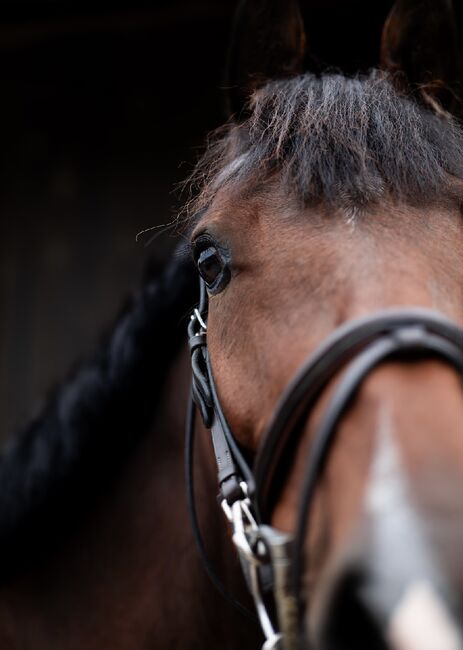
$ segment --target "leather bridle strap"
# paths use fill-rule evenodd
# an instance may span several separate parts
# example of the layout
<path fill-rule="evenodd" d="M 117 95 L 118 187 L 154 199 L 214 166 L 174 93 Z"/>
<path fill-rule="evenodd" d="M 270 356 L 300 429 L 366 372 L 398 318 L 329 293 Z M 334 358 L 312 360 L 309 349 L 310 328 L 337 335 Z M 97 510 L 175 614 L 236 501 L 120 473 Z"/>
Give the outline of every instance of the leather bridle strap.
<path fill-rule="evenodd" d="M 238 600 L 227 588 L 223 583 L 211 561 L 207 552 L 201 532 L 198 515 L 196 507 L 196 502 L 194 482 L 194 453 L 195 431 L 195 422 L 196 406 L 192 396 L 189 399 L 185 425 L 185 453 L 184 457 L 187 507 L 192 531 L 196 547 L 204 569 L 209 578 L 216 589 L 228 603 L 244 616 L 254 622 L 258 622 L 256 614 Z"/>
<path fill-rule="evenodd" d="M 251 471 L 235 439 L 221 407 L 209 359 L 206 336 L 207 330 L 207 311 L 208 303 L 206 290 L 203 281 L 200 285 L 200 302 L 197 310 L 195 309 L 188 326 L 189 342 L 192 364 L 192 397 L 199 409 L 205 426 L 210 429 L 217 469 L 218 481 L 221 498 L 225 500 L 229 506 L 244 496 L 241 485 L 245 480 L 249 490 L 254 491 L 254 479 Z"/>
<path fill-rule="evenodd" d="M 402 350 L 407 337 L 415 338 L 417 347 L 427 339 L 427 335 L 434 334 L 442 340 L 447 340 L 459 349 L 463 350 L 463 331 L 438 312 L 421 308 L 410 309 L 389 309 L 346 323 L 334 331 L 317 349 L 301 367 L 285 391 L 278 403 L 263 439 L 254 468 L 254 474 L 256 486 L 256 499 L 255 506 L 262 521 L 268 521 L 276 498 L 275 490 L 278 485 L 275 474 L 282 469 L 282 458 L 286 450 L 295 442 L 294 438 L 299 435 L 299 425 L 314 406 L 325 387 L 348 362 L 374 341 L 385 335 L 391 336 L 395 332 L 402 331 L 396 344 L 402 336 Z"/>
<path fill-rule="evenodd" d="M 232 505 L 234 501 L 243 497 L 243 493 L 239 483 L 243 479 L 247 486 L 247 497 L 255 493 L 254 477 L 235 439 L 221 407 L 207 351 L 205 349 L 207 371 L 212 400 L 213 413 L 211 423 L 211 434 L 218 471 L 218 478 L 222 496 L 227 501 L 228 505 Z"/>
<path fill-rule="evenodd" d="M 292 565 L 292 580 L 294 593 L 300 595 L 302 578 L 304 570 L 304 545 L 316 488 L 330 451 L 338 425 L 361 384 L 379 364 L 398 355 L 402 361 L 410 355 L 432 355 L 451 364 L 463 375 L 463 354 L 453 343 L 424 331 L 404 329 L 399 330 L 372 343 L 353 360 L 342 377 L 340 383 L 330 401 L 311 450 L 302 488 L 297 527 L 294 543 Z M 417 334 L 417 338 L 412 337 L 401 340 L 401 334 Z M 299 608 L 302 609 L 303 601 L 299 596 Z"/>
<path fill-rule="evenodd" d="M 249 501 L 247 492 L 255 489 L 253 476 L 235 440 L 221 407 L 209 359 L 206 336 L 207 330 L 207 312 L 208 302 L 204 282 L 200 280 L 200 303 L 191 316 L 188 328 L 188 339 L 191 357 L 192 375 L 191 395 L 188 407 L 185 430 L 185 475 L 187 499 L 187 507 L 196 547 L 205 570 L 215 588 L 234 608 L 249 619 L 257 622 L 257 616 L 230 593 L 223 583 L 212 564 L 207 553 L 201 533 L 196 507 L 195 498 L 193 467 L 194 463 L 195 407 L 199 410 L 205 427 L 210 431 L 216 464 L 219 489 L 219 499 L 226 514 L 230 519 L 234 505 Z"/>
<path fill-rule="evenodd" d="M 250 532 L 257 532 L 257 524 L 253 514 L 250 497 L 254 494 L 255 488 L 254 477 L 235 439 L 221 407 L 209 359 L 206 336 L 207 330 L 207 293 L 201 280 L 200 304 L 193 312 L 188 327 L 188 334 L 192 365 L 192 394 L 186 423 L 185 448 L 185 470 L 187 493 L 187 505 L 196 545 L 206 571 L 215 586 L 228 602 L 247 617 L 256 620 L 256 616 L 238 601 L 225 587 L 211 564 L 202 539 L 195 505 L 193 473 L 193 455 L 195 422 L 194 417 L 194 404 L 199 408 L 205 427 L 210 430 L 216 463 L 220 491 L 219 498 L 222 508 L 232 527 L 233 533 L 233 541 L 238 551 L 244 574 L 255 604 L 259 622 L 265 635 L 268 650 L 278 647 L 280 636 L 275 631 L 262 598 L 258 568 L 262 564 L 260 553 L 267 554 L 262 543 L 253 543 L 248 536 Z"/>
<path fill-rule="evenodd" d="M 304 548 L 314 496 L 340 422 L 361 384 L 380 363 L 397 358 L 403 361 L 411 359 L 435 357 L 451 365 L 463 376 L 463 331 L 438 314 L 420 309 L 411 311 L 383 312 L 347 325 L 333 335 L 304 367 L 281 403 L 273 422 L 279 424 L 278 450 L 281 456 L 285 444 L 291 444 L 314 404 L 316 396 L 341 367 L 351 358 L 326 408 L 323 419 L 314 436 L 304 477 L 296 530 L 291 557 L 291 590 L 299 608 L 299 621 L 301 625 L 304 601 L 301 596 L 301 583 L 304 571 Z M 257 478 L 258 497 L 262 498 L 260 490 L 261 486 Z M 270 476 L 268 481 L 276 482 L 276 476 Z M 272 438 L 264 440 L 264 449 Z M 267 435 L 276 435 L 276 428 Z"/>

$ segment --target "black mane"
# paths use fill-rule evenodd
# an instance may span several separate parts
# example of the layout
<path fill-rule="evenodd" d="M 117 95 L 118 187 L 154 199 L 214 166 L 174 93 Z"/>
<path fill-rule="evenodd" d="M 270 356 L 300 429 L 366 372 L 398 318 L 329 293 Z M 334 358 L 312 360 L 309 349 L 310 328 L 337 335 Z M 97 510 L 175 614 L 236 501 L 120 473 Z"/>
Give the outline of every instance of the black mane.
<path fill-rule="evenodd" d="M 255 93 L 251 100 L 247 119 L 240 123 L 232 123 L 213 140 L 193 176 L 193 185 L 199 186 L 199 197 L 191 204 L 194 212 L 209 205 L 219 189 L 243 189 L 257 187 L 270 178 L 278 180 L 285 191 L 306 206 L 326 203 L 339 209 L 360 210 L 384 201 L 395 201 L 417 206 L 462 200 L 454 179 L 463 179 L 463 132 L 458 122 L 444 112 L 438 113 L 395 90 L 392 80 L 383 72 L 373 70 L 367 75 L 348 77 L 338 74 L 326 74 L 319 77 L 309 74 L 269 83 Z"/>
<path fill-rule="evenodd" d="M 105 489 L 130 451 L 148 430 L 156 408 L 156 397 L 161 387 L 169 362 L 185 338 L 186 316 L 196 299 L 196 275 L 186 258 L 175 257 L 157 280 L 147 282 L 127 307 L 91 361 L 78 368 L 69 379 L 57 388 L 40 416 L 27 428 L 12 438 L 0 460 L 0 545 L 4 560 L 0 574 L 15 570 L 19 562 L 30 561 L 65 535 L 80 513 L 85 511 L 97 493 Z"/>

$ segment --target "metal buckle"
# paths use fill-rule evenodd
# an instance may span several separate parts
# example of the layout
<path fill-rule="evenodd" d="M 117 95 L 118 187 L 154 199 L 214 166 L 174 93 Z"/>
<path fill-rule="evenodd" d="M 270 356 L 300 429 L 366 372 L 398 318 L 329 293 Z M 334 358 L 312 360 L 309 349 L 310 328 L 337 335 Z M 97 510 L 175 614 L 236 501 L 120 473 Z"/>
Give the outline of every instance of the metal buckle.
<path fill-rule="evenodd" d="M 246 495 L 245 498 L 236 501 L 230 506 L 225 499 L 221 502 L 221 506 L 233 530 L 232 540 L 238 550 L 245 558 L 249 562 L 253 564 L 260 565 L 265 558 L 266 552 L 265 546 L 260 542 L 258 534 L 259 528 L 255 519 L 252 513 L 250 501 Z M 247 488 L 246 484 L 241 481 L 240 486 L 244 493 L 243 487 Z"/>
<path fill-rule="evenodd" d="M 198 308 L 195 308 L 192 315 L 191 316 L 191 320 L 195 321 L 199 324 L 201 329 L 198 333 L 206 333 L 207 331 L 207 325 L 202 317 L 200 312 Z"/>
<path fill-rule="evenodd" d="M 246 562 L 249 573 L 249 584 L 261 627 L 266 639 L 261 650 L 282 650 L 282 635 L 277 633 L 273 625 L 264 602 L 259 577 L 259 567 L 268 560 L 268 553 L 260 534 L 260 530 L 252 511 L 252 505 L 248 496 L 248 488 L 246 482 L 240 482 L 244 498 L 236 501 L 230 506 L 225 500 L 221 501 L 221 506 L 233 530 L 232 539 L 242 559 Z"/>

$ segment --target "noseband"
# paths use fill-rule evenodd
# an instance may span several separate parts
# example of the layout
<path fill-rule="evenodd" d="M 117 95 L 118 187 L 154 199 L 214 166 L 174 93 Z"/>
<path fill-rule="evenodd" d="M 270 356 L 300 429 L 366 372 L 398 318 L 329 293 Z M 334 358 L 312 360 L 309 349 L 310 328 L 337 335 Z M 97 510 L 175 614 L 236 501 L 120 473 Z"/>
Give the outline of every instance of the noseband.
<path fill-rule="evenodd" d="M 207 292 L 201 280 L 200 304 L 191 317 L 188 330 L 192 364 L 192 400 L 187 421 L 187 484 L 190 488 L 189 501 L 195 537 L 208 572 L 216 585 L 233 604 L 238 604 L 225 591 L 208 561 L 199 532 L 194 504 L 192 473 L 192 456 L 195 404 L 200 412 L 205 426 L 210 430 L 217 467 L 221 505 L 232 527 L 233 538 L 266 640 L 262 649 L 296 650 L 299 646 L 303 612 L 306 605 L 301 594 L 301 577 L 304 570 L 303 551 L 315 491 L 326 463 L 339 423 L 366 377 L 382 362 L 393 359 L 408 360 L 434 357 L 446 362 L 463 375 L 463 331 L 438 312 L 421 308 L 385 310 L 347 323 L 335 330 L 303 364 L 277 404 L 252 469 L 228 424 L 218 397 L 207 346 Z M 282 479 L 281 473 L 294 453 L 303 426 L 326 386 L 342 370 L 341 376 L 314 437 L 306 467 L 295 534 L 291 537 L 269 526 L 271 514 L 280 490 Z"/>

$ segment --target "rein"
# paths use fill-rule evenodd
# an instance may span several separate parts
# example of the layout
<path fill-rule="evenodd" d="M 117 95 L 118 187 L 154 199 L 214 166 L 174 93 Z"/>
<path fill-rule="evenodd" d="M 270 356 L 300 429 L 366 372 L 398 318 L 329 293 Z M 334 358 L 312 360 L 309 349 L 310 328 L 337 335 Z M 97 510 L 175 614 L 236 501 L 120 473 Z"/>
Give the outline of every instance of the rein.
<path fill-rule="evenodd" d="M 277 404 L 252 469 L 247 462 L 227 422 L 218 397 L 207 346 L 207 319 L 208 299 L 205 285 L 201 279 L 200 303 L 189 321 L 188 332 L 192 366 L 192 391 L 186 430 L 186 474 L 189 510 L 196 542 L 207 572 L 216 586 L 229 602 L 246 615 L 253 615 L 230 595 L 215 573 L 207 557 L 200 533 L 195 509 L 192 461 L 195 404 L 201 414 L 205 427 L 210 430 L 217 467 L 220 503 L 233 531 L 232 539 L 237 549 L 247 584 L 254 601 L 258 619 L 266 640 L 261 650 L 297 650 L 300 646 L 303 612 L 306 604 L 301 594 L 301 578 L 305 568 L 303 550 L 313 499 L 340 421 L 366 377 L 382 362 L 393 359 L 412 360 L 430 356 L 438 358 L 453 366 L 463 377 L 463 330 L 436 311 L 420 308 L 384 310 L 347 323 L 337 328 L 303 364 Z M 303 425 L 329 381 L 342 369 L 343 373 L 326 409 L 313 441 L 306 467 L 295 534 L 287 535 L 267 525 L 279 491 L 278 474 L 298 440 Z"/>

